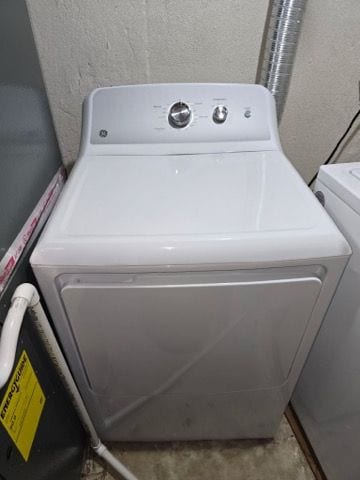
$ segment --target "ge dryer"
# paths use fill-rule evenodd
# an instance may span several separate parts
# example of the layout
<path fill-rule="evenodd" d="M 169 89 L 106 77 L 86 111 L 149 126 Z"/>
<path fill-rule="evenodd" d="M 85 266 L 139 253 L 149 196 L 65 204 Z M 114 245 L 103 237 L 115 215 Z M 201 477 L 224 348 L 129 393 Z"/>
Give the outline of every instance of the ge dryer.
<path fill-rule="evenodd" d="M 346 241 L 284 155 L 279 142 L 273 96 L 264 88 L 256 85 L 220 84 L 169 84 L 99 88 L 85 102 L 80 157 L 51 218 L 30 260 L 73 374 L 97 429 L 104 440 L 157 440 L 272 437 L 275 432 L 351 250 Z"/>

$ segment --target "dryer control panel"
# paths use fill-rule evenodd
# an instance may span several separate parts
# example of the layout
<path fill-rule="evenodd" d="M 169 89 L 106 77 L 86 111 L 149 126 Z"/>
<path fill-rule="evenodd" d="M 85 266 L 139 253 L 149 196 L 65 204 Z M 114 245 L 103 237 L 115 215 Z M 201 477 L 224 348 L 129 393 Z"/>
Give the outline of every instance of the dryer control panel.
<path fill-rule="evenodd" d="M 274 99 L 269 91 L 258 85 L 226 84 L 152 84 L 146 85 L 122 86 L 96 89 L 88 98 L 84 109 L 83 150 L 85 144 L 95 146 L 120 146 L 121 152 L 127 152 L 125 145 L 129 146 L 128 153 L 141 150 L 141 146 L 150 146 L 151 153 L 193 153 L 221 151 L 269 150 L 279 149 Z M 95 148 L 98 154 L 101 149 Z M 104 153 L 110 149 L 104 148 Z"/>

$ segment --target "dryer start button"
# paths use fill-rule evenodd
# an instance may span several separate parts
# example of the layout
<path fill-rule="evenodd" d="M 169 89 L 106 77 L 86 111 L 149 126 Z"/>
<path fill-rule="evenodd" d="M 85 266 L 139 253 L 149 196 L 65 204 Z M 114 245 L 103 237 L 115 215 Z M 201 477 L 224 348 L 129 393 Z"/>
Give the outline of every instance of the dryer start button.
<path fill-rule="evenodd" d="M 226 119 L 228 114 L 228 110 L 226 106 L 222 105 L 219 105 L 215 107 L 213 114 L 213 121 L 218 124 L 220 124 L 224 123 Z"/>

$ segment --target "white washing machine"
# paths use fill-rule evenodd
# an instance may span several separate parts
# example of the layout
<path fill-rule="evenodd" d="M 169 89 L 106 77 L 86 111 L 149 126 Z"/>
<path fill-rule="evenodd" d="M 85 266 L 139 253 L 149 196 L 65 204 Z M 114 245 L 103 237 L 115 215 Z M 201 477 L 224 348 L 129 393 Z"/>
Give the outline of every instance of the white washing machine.
<path fill-rule="evenodd" d="M 30 260 L 71 368 L 96 427 L 105 440 L 157 440 L 273 437 L 350 253 L 347 242 L 283 154 L 279 142 L 273 97 L 265 88 L 256 85 L 196 84 L 168 84 L 113 87 L 94 90 L 85 103 L 80 157 L 51 218 Z"/>
<path fill-rule="evenodd" d="M 358 480 L 360 476 L 360 460 L 359 456 L 360 434 L 360 163 L 351 163 L 325 166 L 320 169 L 315 188 L 326 209 L 330 214 L 351 245 L 353 253 L 348 263 L 305 366 L 293 398 L 293 404 L 328 480 Z"/>

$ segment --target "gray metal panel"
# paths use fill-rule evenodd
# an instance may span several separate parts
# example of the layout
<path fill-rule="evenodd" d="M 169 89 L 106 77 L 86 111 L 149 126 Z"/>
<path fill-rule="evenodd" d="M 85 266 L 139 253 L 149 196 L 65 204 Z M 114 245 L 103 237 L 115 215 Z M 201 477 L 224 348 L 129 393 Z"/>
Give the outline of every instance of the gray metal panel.
<path fill-rule="evenodd" d="M 143 440 L 147 439 L 194 438 L 269 436 L 287 401 L 280 391 L 288 378 L 290 370 L 322 285 L 321 279 L 314 277 L 270 279 L 250 279 L 242 272 L 215 272 L 199 274 L 128 275 L 77 276 L 75 282 L 62 287 L 61 294 L 68 319 L 75 338 L 88 380 L 88 393 L 97 399 L 102 420 L 107 425 L 108 438 Z M 123 423 L 131 412 L 133 426 L 124 433 Z M 255 420 L 254 407 L 257 401 L 265 413 Z M 160 420 L 154 405 L 168 417 L 165 426 Z M 236 411 L 244 417 L 233 422 L 233 415 Z M 188 403 L 187 418 L 183 407 Z M 186 429 L 183 423 L 190 418 Z M 146 432 L 140 424 L 147 425 Z"/>
<path fill-rule="evenodd" d="M 0 0 L 0 210 L 0 259 L 16 236 L 46 188 L 61 162 L 42 78 L 25 3 L 23 0 Z M 38 427 L 28 462 L 24 461 L 4 428 L 0 425 L 0 478 L 8 480 L 77 480 L 80 476 L 86 437 L 66 392 L 31 323 L 31 319 L 26 315 L 20 335 L 17 357 L 26 349 L 47 399 Z M 35 282 L 29 264 L 29 258 L 35 237 L 25 251 L 0 299 L 0 329 L 3 323 L 15 288 L 22 282 Z M 5 392 L 6 385 L 0 392 L 0 400 Z"/>
<path fill-rule="evenodd" d="M 61 163 L 60 155 L 50 113 L 47 99 L 25 3 L 23 0 L 1 0 L 0 5 L 0 168 L 0 260 L 34 207 Z"/>

